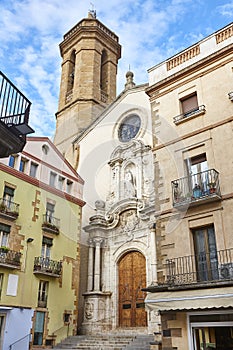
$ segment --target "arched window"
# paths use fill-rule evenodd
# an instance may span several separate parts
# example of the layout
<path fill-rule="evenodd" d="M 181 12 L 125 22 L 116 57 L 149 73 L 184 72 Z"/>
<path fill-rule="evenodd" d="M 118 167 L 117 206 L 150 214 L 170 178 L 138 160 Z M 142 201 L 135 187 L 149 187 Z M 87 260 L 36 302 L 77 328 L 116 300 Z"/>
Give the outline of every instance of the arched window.
<path fill-rule="evenodd" d="M 103 50 L 102 53 L 101 58 L 101 62 L 100 79 L 100 87 L 101 91 L 107 94 L 107 89 L 108 77 L 107 60 L 107 54 L 106 50 Z"/>
<path fill-rule="evenodd" d="M 67 93 L 71 92 L 73 89 L 74 82 L 75 68 L 75 51 L 73 50 L 70 57 L 68 72 L 68 80 L 67 89 Z"/>

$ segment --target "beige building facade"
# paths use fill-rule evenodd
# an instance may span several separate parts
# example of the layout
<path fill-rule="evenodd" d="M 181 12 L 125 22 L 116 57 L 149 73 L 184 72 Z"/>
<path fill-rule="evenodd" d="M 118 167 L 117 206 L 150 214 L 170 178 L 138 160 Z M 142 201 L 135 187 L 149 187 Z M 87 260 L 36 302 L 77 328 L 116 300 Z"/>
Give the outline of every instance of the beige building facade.
<path fill-rule="evenodd" d="M 232 233 L 233 219 L 232 215 L 233 207 L 233 93 L 233 25 L 229 25 L 162 63 L 149 69 L 149 86 L 147 90 L 151 104 L 153 131 L 153 150 L 156 160 L 155 165 L 156 219 L 157 277 L 154 285 L 147 287 L 146 305 L 149 312 L 154 313 L 155 349 L 203 350 L 210 349 L 233 349 L 233 248 Z"/>

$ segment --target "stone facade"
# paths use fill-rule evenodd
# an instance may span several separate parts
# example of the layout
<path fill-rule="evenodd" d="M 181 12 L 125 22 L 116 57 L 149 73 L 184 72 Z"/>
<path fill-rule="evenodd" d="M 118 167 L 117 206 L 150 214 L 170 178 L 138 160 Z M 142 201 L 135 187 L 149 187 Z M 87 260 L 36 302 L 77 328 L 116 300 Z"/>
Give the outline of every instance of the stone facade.
<path fill-rule="evenodd" d="M 103 111 L 107 104 L 111 103 L 116 96 L 116 84 L 117 64 L 121 54 L 121 47 L 118 42 L 118 37 L 106 27 L 90 12 L 89 16 L 81 21 L 67 33 L 64 35 L 64 39 L 60 46 L 60 51 L 62 58 L 62 68 L 58 111 L 56 115 L 57 122 L 54 143 L 58 148 L 66 157 L 75 168 L 77 164 L 78 151 L 72 147 L 72 143 L 77 136 L 83 132 L 95 119 L 98 114 Z"/>
<path fill-rule="evenodd" d="M 146 89 L 151 101 L 153 130 L 155 135 L 153 151 L 156 156 L 156 176 L 155 187 L 158 191 L 156 217 L 156 237 L 158 273 L 156 286 L 151 286 L 146 289 L 151 292 L 146 299 L 147 309 L 161 317 L 161 321 L 155 320 L 155 328 L 158 321 L 162 328 L 155 349 L 166 349 L 193 350 L 206 348 L 230 349 L 232 345 L 233 309 L 232 298 L 233 294 L 232 255 L 233 248 L 231 239 L 233 199 L 232 174 L 232 121 L 232 101 L 230 97 L 232 89 L 232 49 L 233 41 L 231 24 L 170 59 L 152 68 L 149 73 L 150 86 Z M 227 312 L 227 317 L 222 319 Z"/>

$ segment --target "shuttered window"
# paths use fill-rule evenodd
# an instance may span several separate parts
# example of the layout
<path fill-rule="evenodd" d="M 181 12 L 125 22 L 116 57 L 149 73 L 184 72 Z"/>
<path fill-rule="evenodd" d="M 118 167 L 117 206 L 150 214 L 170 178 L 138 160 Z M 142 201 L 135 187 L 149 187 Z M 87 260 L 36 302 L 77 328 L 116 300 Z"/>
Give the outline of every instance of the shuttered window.
<path fill-rule="evenodd" d="M 185 114 L 186 114 L 192 111 L 198 110 L 198 106 L 197 95 L 196 93 L 192 95 L 181 100 L 182 109 L 182 113 Z"/>

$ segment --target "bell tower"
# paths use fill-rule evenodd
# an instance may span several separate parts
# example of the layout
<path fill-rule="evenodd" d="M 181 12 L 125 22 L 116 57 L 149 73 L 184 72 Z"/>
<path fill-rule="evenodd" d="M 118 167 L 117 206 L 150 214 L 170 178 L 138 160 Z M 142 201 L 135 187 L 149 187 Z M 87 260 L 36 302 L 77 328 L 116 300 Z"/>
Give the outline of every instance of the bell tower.
<path fill-rule="evenodd" d="M 95 120 L 96 116 L 110 103 L 116 98 L 116 83 L 117 67 L 118 61 L 121 56 L 121 47 L 117 36 L 96 18 L 95 11 L 90 11 L 87 18 L 83 19 L 64 35 L 64 39 L 60 45 L 60 52 L 62 59 L 62 65 L 60 89 L 58 111 L 56 114 L 56 130 L 54 142 L 57 147 L 70 162 L 75 167 L 75 159 L 72 147 L 72 141 Z"/>

